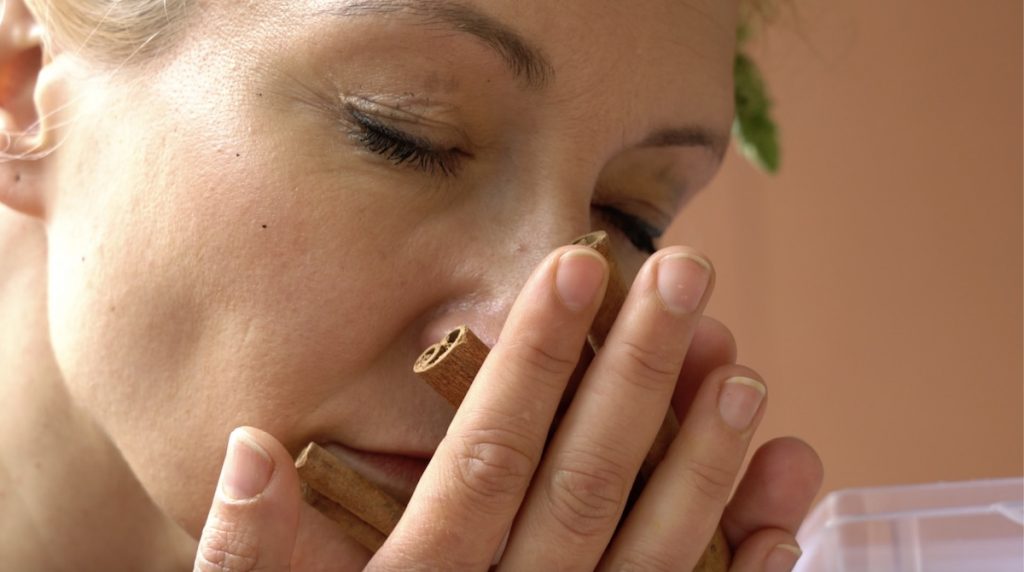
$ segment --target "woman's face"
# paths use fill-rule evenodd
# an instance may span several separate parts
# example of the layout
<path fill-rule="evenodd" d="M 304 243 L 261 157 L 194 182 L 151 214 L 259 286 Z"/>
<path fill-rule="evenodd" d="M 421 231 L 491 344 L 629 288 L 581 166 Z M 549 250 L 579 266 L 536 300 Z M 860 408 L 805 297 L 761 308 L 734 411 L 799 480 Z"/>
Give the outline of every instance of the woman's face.
<path fill-rule="evenodd" d="M 552 249 L 598 227 L 610 231 L 622 270 L 629 278 L 644 260 L 647 226 L 663 231 L 683 204 L 717 171 L 731 122 L 736 4 L 717 0 L 573 1 L 284 0 L 210 3 L 190 21 L 182 41 L 143 67 L 82 80 L 73 103 L 77 121 L 58 152 L 46 211 L 50 240 L 50 320 L 57 359 L 76 398 L 100 417 L 153 497 L 195 535 L 203 525 L 229 430 L 243 424 L 267 429 L 295 453 L 310 440 L 329 444 L 397 495 L 409 496 L 418 463 L 392 455 L 428 457 L 443 435 L 454 410 L 411 372 L 415 357 L 452 327 L 465 323 L 490 345 L 496 340 L 509 307 L 534 266 Z"/>

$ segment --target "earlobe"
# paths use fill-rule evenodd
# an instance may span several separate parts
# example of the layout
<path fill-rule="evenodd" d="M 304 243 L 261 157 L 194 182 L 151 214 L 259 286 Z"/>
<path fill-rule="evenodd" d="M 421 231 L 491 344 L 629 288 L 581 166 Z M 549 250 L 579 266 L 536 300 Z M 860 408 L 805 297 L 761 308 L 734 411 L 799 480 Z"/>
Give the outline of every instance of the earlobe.
<path fill-rule="evenodd" d="M 7 0 L 0 22 L 0 203 L 23 213 L 41 218 L 45 216 L 46 195 L 44 182 L 48 164 L 46 157 L 53 146 L 53 122 L 46 108 L 53 98 L 42 92 L 48 91 L 45 68 L 49 63 L 40 28 L 34 17 L 21 0 Z"/>

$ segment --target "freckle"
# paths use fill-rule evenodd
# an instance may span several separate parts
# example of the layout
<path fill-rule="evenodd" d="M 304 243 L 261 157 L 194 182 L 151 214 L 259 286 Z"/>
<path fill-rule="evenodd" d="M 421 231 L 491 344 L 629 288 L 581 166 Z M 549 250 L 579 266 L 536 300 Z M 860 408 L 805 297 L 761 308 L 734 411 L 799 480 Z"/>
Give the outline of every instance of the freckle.
<path fill-rule="evenodd" d="M 20 173 L 16 173 L 15 176 L 15 180 L 16 182 L 20 182 L 21 178 L 21 174 Z"/>
<path fill-rule="evenodd" d="M 258 92 L 257 95 L 258 97 L 262 97 L 263 96 L 262 92 Z"/>
<path fill-rule="evenodd" d="M 240 153 L 236 153 L 235 155 L 236 157 L 240 157 Z"/>

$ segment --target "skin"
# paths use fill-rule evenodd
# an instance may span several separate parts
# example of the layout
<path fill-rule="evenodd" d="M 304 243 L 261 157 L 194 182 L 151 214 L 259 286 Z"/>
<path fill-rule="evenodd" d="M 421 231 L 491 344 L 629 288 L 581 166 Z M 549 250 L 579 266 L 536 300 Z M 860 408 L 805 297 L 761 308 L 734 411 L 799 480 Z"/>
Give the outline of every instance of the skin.
<path fill-rule="evenodd" d="M 6 110 L 8 130 L 43 116 L 37 143 L 59 147 L 44 159 L 3 163 L 0 199 L 13 210 L 0 219 L 0 246 L 12 254 L 0 269 L 3 336 L 29 344 L 31 352 L 6 351 L 5 393 L 24 404 L 2 443 L 4 487 L 26 501 L 0 509 L 5 522 L 59 523 L 57 501 L 81 505 L 85 527 L 67 527 L 66 535 L 105 535 L 96 522 L 146 523 L 106 536 L 117 562 L 162 560 L 170 569 L 197 554 L 202 570 L 230 564 L 275 569 L 356 569 L 370 556 L 299 500 L 291 459 L 309 440 L 338 442 L 353 449 L 434 457 L 397 530 L 369 565 L 383 569 L 486 568 L 511 527 L 502 565 L 527 569 L 612 569 L 625 564 L 690 570 L 721 517 L 740 570 L 760 570 L 794 534 L 820 484 L 821 465 L 810 447 L 795 439 L 773 441 L 757 451 L 731 505 L 725 505 L 765 403 L 742 431 L 724 424 L 717 405 L 727 379 L 740 375 L 763 382 L 757 371 L 735 364 L 736 344 L 725 326 L 701 314 L 713 289 L 714 269 L 694 311 L 670 312 L 657 291 L 659 261 L 671 255 L 704 256 L 683 246 L 643 253 L 595 206 L 613 205 L 662 229 L 718 170 L 732 117 L 731 69 L 737 6 L 726 2 L 478 2 L 465 3 L 513 30 L 547 60 L 547 82 L 514 76 L 496 51 L 478 37 L 417 19 L 415 10 L 359 15 L 329 13 L 326 2 L 210 2 L 173 49 L 111 75 L 69 53 L 48 54 L 28 101 Z M 547 453 L 541 447 L 607 278 L 601 260 L 558 262 L 572 238 L 598 228 L 609 230 L 622 273 L 635 284 L 607 346 L 597 355 Z M 412 375 L 411 365 L 422 350 L 458 324 L 467 324 L 494 350 L 458 413 Z M 344 104 L 445 149 L 459 149 L 451 174 L 390 161 L 357 142 L 358 122 Z M 684 420 L 680 435 L 624 527 L 614 532 L 626 491 L 669 403 Z M 254 498 L 238 501 L 225 496 L 225 483 L 240 478 L 224 460 L 229 433 L 248 425 L 232 442 L 252 445 L 271 471 Z M 670 128 L 700 128 L 711 145 L 651 145 L 651 136 Z M 584 285 L 590 277 L 598 295 L 575 310 L 567 307 L 555 284 Z M 94 494 L 62 499 L 51 491 L 71 469 Z M 22 443 L 38 432 L 54 437 L 50 451 L 29 451 Z M 111 490 L 98 475 L 123 475 L 122 487 Z M 84 449 L 96 452 L 87 461 L 61 453 Z M 31 45 L 19 44 L 4 52 L 9 61 Z M 17 467 L 34 454 L 36 474 Z M 22 540 L 44 543 L 39 529 Z"/>

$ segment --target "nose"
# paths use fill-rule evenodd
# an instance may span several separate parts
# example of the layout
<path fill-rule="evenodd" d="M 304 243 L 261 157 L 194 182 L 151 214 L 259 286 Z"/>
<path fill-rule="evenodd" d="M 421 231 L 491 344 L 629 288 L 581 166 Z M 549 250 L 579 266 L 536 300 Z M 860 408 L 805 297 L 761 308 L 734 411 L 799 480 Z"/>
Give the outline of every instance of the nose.
<path fill-rule="evenodd" d="M 519 293 L 540 262 L 555 249 L 590 231 L 589 200 L 571 199 L 563 191 L 562 195 L 549 194 L 547 200 L 527 202 L 488 217 L 477 213 L 474 220 L 462 219 L 466 224 L 460 228 L 448 263 L 444 299 L 432 310 L 420 337 L 420 351 L 439 341 L 451 330 L 465 324 L 489 347 L 493 347 Z"/>

